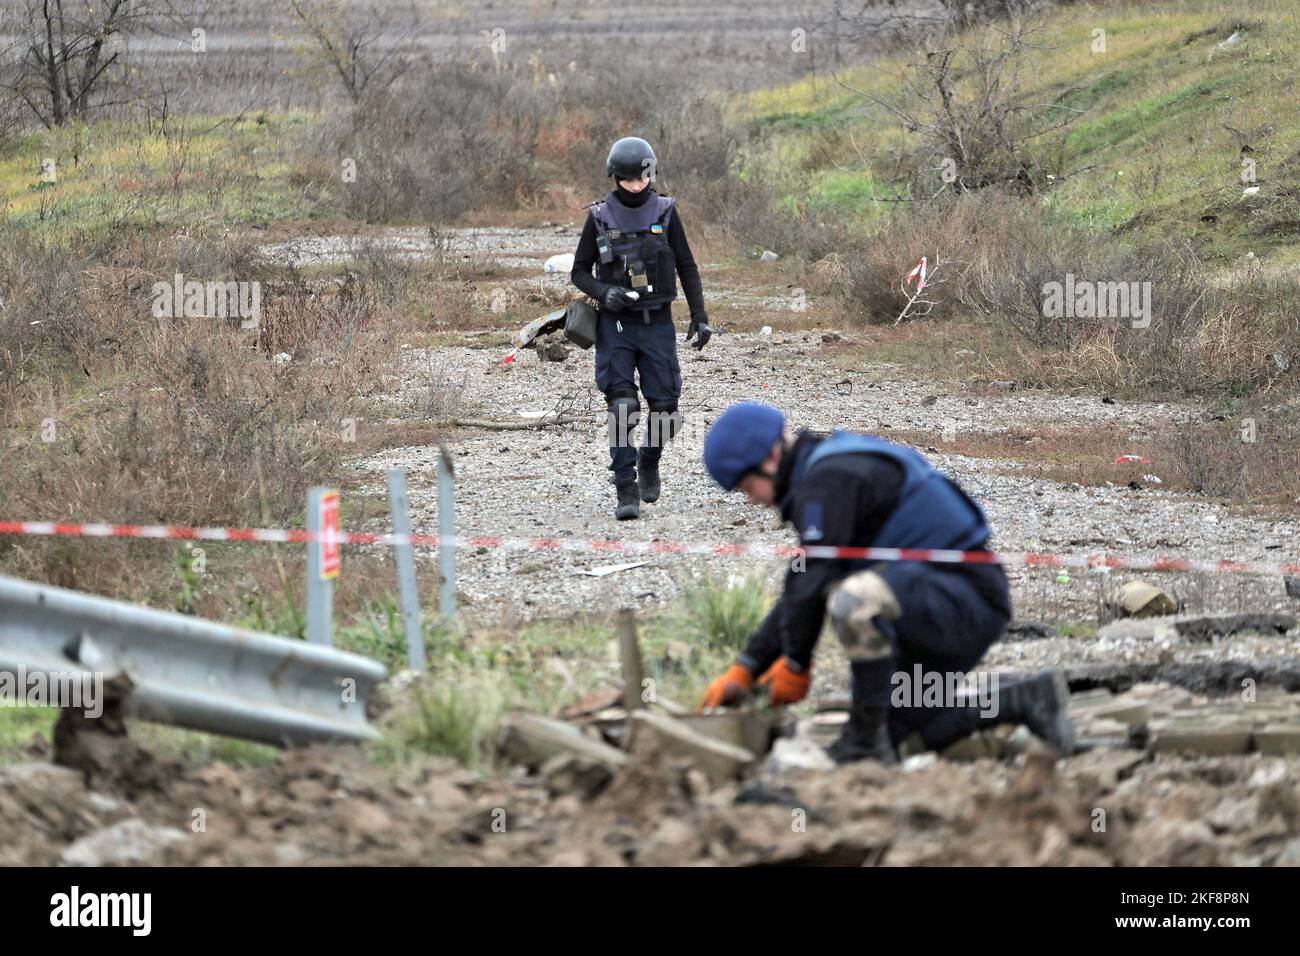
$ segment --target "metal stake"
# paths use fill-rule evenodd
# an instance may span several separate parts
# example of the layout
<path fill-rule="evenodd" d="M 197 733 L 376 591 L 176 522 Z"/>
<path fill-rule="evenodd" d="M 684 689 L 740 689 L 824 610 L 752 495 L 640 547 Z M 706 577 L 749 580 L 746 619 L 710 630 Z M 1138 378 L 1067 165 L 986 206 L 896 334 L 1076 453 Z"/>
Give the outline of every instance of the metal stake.
<path fill-rule="evenodd" d="M 421 626 L 421 615 L 417 586 L 413 548 L 409 543 L 395 545 L 394 554 L 397 570 L 407 651 L 408 668 L 422 673 L 426 667 L 425 651 Z M 394 534 L 409 536 L 412 532 L 406 483 L 404 473 L 395 468 L 388 471 L 389 500 Z"/>

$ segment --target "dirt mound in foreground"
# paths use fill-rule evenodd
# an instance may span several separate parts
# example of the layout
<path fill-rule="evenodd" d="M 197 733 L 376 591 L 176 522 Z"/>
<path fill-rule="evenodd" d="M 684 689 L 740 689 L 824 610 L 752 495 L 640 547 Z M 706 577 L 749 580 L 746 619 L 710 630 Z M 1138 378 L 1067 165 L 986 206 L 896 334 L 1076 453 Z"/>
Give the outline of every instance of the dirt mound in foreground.
<path fill-rule="evenodd" d="M 121 739 L 124 775 L 105 770 L 102 750 L 95 774 L 36 761 L 0 768 L 0 864 L 115 863 L 217 864 L 656 865 L 926 865 L 1294 865 L 1300 862 L 1300 759 L 1259 755 L 1200 758 L 1099 750 L 1061 763 L 1035 750 L 1011 762 L 916 760 L 905 768 L 858 765 L 825 772 L 789 772 L 716 787 L 683 765 L 643 757 L 606 780 L 570 759 L 537 776 L 482 777 L 441 759 L 389 775 L 352 747 L 319 747 L 286 752 L 268 766 L 240 769 L 218 762 L 194 771 L 184 769 Z M 149 787 L 134 785 L 147 763 Z"/>

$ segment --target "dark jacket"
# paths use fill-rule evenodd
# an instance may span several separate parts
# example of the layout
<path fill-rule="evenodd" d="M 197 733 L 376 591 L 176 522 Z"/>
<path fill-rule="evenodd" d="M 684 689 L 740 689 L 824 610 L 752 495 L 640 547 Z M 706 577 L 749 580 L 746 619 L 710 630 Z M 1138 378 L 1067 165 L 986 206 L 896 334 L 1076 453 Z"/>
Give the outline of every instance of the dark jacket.
<path fill-rule="evenodd" d="M 868 546 L 897 505 L 904 478 L 903 468 L 888 458 L 872 454 L 834 455 L 814 464 L 797 484 L 791 481 L 797 464 L 825 437 L 801 431 L 778 467 L 774 488 L 783 519 L 799 529 L 801 545 Z M 783 654 L 807 668 L 823 625 L 826 600 L 836 582 L 872 564 L 859 559 L 806 559 L 804 571 L 788 570 L 781 596 L 743 651 L 739 661 L 760 674 Z M 993 601 L 1005 603 L 1005 571 L 998 565 L 958 564 L 944 567 L 952 573 L 968 575 L 981 593 Z M 810 540 L 804 534 L 810 523 L 816 525 L 815 537 Z"/>

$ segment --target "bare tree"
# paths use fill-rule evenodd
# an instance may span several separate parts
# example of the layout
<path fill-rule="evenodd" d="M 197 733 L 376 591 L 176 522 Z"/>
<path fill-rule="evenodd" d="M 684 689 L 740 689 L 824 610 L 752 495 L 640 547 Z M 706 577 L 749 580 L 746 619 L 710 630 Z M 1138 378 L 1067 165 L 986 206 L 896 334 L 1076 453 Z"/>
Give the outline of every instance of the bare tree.
<path fill-rule="evenodd" d="M 101 94 L 125 73 L 123 58 L 127 38 L 145 23 L 152 13 L 150 0 L 25 0 L 25 35 L 20 42 L 20 56 L 7 84 L 46 127 L 51 128 L 85 117 L 94 106 L 108 105 Z"/>
<path fill-rule="evenodd" d="M 349 97 L 358 103 L 367 91 L 378 92 L 389 86 L 405 71 L 406 63 L 398 54 L 396 45 L 384 51 L 381 46 L 383 17 L 372 5 L 345 5 L 336 0 L 290 0 L 291 11 L 310 39 L 312 45 L 310 52 L 318 67 L 336 74 Z"/>
<path fill-rule="evenodd" d="M 906 132 L 920 136 L 920 145 L 910 153 L 907 164 L 928 180 L 941 179 L 939 191 L 964 192 L 1001 184 L 1032 194 L 1046 186 L 1047 178 L 1040 142 L 1064 131 L 1083 112 L 1059 102 L 1035 102 L 1026 94 L 1027 53 L 1033 44 L 1033 34 L 1042 25 L 1016 18 L 1006 23 L 993 22 L 962 32 L 952 29 L 931 35 L 909 65 L 901 83 L 901 93 L 889 98 L 841 84 L 899 120 Z M 1067 173 L 1056 167 L 1052 179 L 1062 179 Z"/>

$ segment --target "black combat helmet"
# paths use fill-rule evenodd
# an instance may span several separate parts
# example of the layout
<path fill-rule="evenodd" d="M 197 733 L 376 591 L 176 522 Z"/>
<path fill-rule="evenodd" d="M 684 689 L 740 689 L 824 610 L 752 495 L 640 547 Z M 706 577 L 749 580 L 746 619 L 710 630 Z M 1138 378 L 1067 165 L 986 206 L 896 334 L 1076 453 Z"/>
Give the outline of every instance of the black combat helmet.
<path fill-rule="evenodd" d="M 616 177 L 620 180 L 629 180 L 641 178 L 654 180 L 657 160 L 654 152 L 649 143 L 639 137 L 624 137 L 614 143 L 607 158 L 606 175 Z"/>

